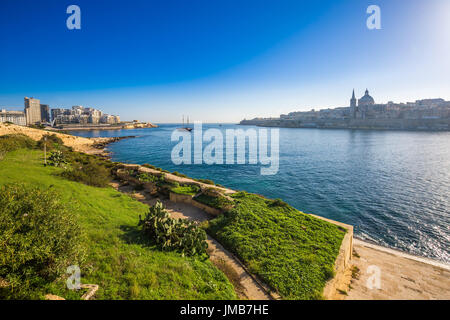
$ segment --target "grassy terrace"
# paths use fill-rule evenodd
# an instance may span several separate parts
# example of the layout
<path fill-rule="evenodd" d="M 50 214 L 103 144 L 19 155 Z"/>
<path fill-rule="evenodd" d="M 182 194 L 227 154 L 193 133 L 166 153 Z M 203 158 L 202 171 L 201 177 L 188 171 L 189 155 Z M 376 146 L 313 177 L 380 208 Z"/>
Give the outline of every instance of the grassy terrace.
<path fill-rule="evenodd" d="M 145 205 L 109 187 L 104 188 L 94 187 L 67 180 L 57 175 L 63 169 L 54 167 L 43 167 L 43 151 L 23 149 L 6 153 L 0 161 L 0 185 L 11 183 L 21 182 L 44 188 L 51 186 L 61 194 L 61 199 L 77 217 L 82 229 L 86 235 L 87 261 L 81 266 L 82 276 L 81 283 L 98 284 L 100 287 L 95 299 L 232 299 L 236 298 L 233 288 L 223 273 L 211 264 L 208 260 L 204 261 L 198 258 L 186 258 L 175 252 L 162 252 L 143 238 L 137 226 L 139 214 L 143 214 L 149 209 Z M 29 298 L 42 298 L 44 294 L 50 293 L 69 298 L 77 299 L 82 294 L 65 289 L 65 282 L 62 280 L 47 284 L 32 294 Z"/>
<path fill-rule="evenodd" d="M 326 282 L 333 276 L 334 265 L 345 231 L 337 226 L 300 212 L 279 200 L 269 200 L 257 195 L 240 192 L 232 196 L 236 203 L 235 208 L 213 220 L 209 222 L 208 232 L 242 260 L 252 272 L 258 275 L 285 299 L 320 299 Z"/>

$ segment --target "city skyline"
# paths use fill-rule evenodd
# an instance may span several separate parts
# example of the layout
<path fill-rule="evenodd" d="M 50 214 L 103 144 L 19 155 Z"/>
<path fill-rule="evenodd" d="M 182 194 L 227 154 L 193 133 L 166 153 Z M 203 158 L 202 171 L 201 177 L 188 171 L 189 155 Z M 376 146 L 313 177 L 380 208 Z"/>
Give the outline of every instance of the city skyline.
<path fill-rule="evenodd" d="M 3 1 L 0 7 L 0 37 L 10 44 L 0 55 L 0 65 L 4 76 L 0 81 L 0 107 L 21 110 L 24 96 L 37 96 L 52 108 L 69 107 L 76 105 L 96 106 L 111 114 L 119 114 L 123 120 L 136 119 L 158 123 L 179 122 L 183 114 L 189 114 L 191 119 L 206 122 L 238 122 L 244 118 L 279 116 L 284 113 L 348 106 L 348 91 L 353 88 L 359 93 L 370 87 L 380 103 L 413 101 L 430 98 L 450 99 L 450 76 L 450 61 L 444 57 L 450 46 L 445 39 L 450 33 L 448 14 L 450 6 L 446 0 L 421 1 L 413 0 L 406 5 L 403 0 L 380 1 L 382 30 L 368 30 L 366 25 L 368 1 L 322 1 L 307 4 L 296 1 L 284 1 L 262 6 L 255 2 L 219 2 L 214 4 L 198 1 L 189 6 L 180 2 L 170 8 L 164 4 L 137 1 L 133 8 L 122 8 L 122 4 L 110 7 L 98 2 L 77 1 L 82 13 L 82 30 L 68 30 L 65 26 L 65 6 L 49 2 Z M 39 48 L 31 62 L 23 48 L 29 46 Z M 22 12 L 24 3 L 31 9 Z M 34 77 L 26 77 L 27 71 Z"/>

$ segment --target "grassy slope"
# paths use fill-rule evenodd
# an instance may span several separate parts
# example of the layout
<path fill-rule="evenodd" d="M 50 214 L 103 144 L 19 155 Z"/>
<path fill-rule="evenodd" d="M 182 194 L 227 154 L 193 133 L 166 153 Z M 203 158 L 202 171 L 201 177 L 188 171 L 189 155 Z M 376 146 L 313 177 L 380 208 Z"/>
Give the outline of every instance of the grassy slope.
<path fill-rule="evenodd" d="M 148 207 L 110 188 L 97 188 L 66 180 L 56 176 L 60 169 L 42 166 L 42 152 L 34 150 L 19 150 L 7 154 L 0 162 L 0 184 L 15 182 L 28 182 L 34 185 L 47 187 L 51 185 L 61 193 L 64 201 L 70 202 L 87 236 L 88 258 L 82 269 L 82 283 L 96 283 L 101 287 L 96 295 L 97 299 L 232 299 L 236 297 L 232 286 L 223 274 L 208 261 L 202 261 L 192 258 L 184 258 L 176 253 L 160 252 L 144 240 L 137 228 L 138 216 L 146 211 Z M 74 298 L 80 295 L 64 289 L 62 283 L 53 284 L 51 293 Z"/>
<path fill-rule="evenodd" d="M 333 268 L 345 231 L 332 224 L 307 215 L 285 204 L 274 206 L 272 201 L 253 194 L 239 193 L 233 196 L 238 203 L 232 211 L 211 221 L 208 231 L 226 247 L 233 252 L 249 267 L 251 271 L 259 275 L 266 283 L 279 292 L 284 299 L 320 299 L 326 282 L 333 273 Z"/>

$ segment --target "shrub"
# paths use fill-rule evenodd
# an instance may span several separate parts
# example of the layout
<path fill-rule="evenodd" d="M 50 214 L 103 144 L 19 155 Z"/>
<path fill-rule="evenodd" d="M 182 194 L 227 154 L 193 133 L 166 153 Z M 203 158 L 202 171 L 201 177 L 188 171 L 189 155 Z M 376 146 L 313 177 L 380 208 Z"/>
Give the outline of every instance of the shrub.
<path fill-rule="evenodd" d="M 214 195 L 209 194 L 205 192 L 195 197 L 194 200 L 207 205 L 214 208 L 221 210 L 227 211 L 232 209 L 234 205 L 234 201 L 229 199 L 223 195 L 219 193 L 218 193 Z"/>
<path fill-rule="evenodd" d="M 176 171 L 171 173 L 173 174 L 173 175 L 184 178 L 188 178 L 189 177 L 185 175 Z"/>
<path fill-rule="evenodd" d="M 154 166 L 146 163 L 141 166 L 152 169 L 156 170 L 159 169 Z"/>
<path fill-rule="evenodd" d="M 41 287 L 53 281 L 63 274 L 68 266 L 82 264 L 84 257 L 84 249 L 81 244 L 81 231 L 76 219 L 59 200 L 60 196 L 50 188 L 45 190 L 20 184 L 11 184 L 0 187 L 0 277 L 6 280 L 8 286 L 0 290 L 0 298 L 11 298 L 15 299 L 32 298 L 39 298 L 34 296 L 37 288 Z"/>
<path fill-rule="evenodd" d="M 8 135 L 4 135 L 0 136 L 0 154 L 5 154 L 8 152 L 24 148 L 31 149 L 36 147 L 36 142 L 27 136 L 22 134 L 6 134 Z"/>
<path fill-rule="evenodd" d="M 55 134 L 46 134 L 37 142 L 37 146 L 42 150 L 44 149 L 44 145 L 45 145 L 47 150 L 50 150 L 59 149 L 64 145 L 62 139 L 60 138 Z"/>
<path fill-rule="evenodd" d="M 215 184 L 212 180 L 206 179 L 194 179 L 197 181 L 202 183 L 211 185 L 215 185 Z"/>
<path fill-rule="evenodd" d="M 267 203 L 269 207 L 289 207 L 289 205 L 285 202 L 280 199 L 275 199 L 273 200 L 267 200 L 266 203 Z"/>
<path fill-rule="evenodd" d="M 41 124 L 31 124 L 29 125 L 28 126 L 28 127 L 36 129 L 40 129 L 41 130 L 45 129 L 45 125 Z"/>
<path fill-rule="evenodd" d="M 67 179 L 83 183 L 87 185 L 99 187 L 107 187 L 111 179 L 111 173 L 109 169 L 95 161 L 88 161 L 90 162 L 80 164 L 78 163 L 74 164 L 72 167 L 67 169 L 61 173 L 61 176 Z"/>
<path fill-rule="evenodd" d="M 180 251 L 184 257 L 185 256 L 201 255 L 206 254 L 207 245 L 206 240 L 206 232 L 194 222 L 184 219 L 174 219 L 170 217 L 168 212 L 164 208 L 161 202 L 159 200 L 155 205 L 151 207 L 149 211 L 143 219 L 139 215 L 139 226 L 142 226 L 143 232 L 163 250 L 173 250 Z"/>
<path fill-rule="evenodd" d="M 191 195 L 195 195 L 200 191 L 200 187 L 199 187 L 196 185 L 180 185 L 182 186 L 178 186 L 171 189 L 171 191 L 178 194 Z"/>
<path fill-rule="evenodd" d="M 63 167 L 63 168 L 67 167 L 68 163 L 62 151 L 57 150 L 57 151 L 52 152 L 48 158 L 47 164 L 51 166 L 59 167 Z"/>
<path fill-rule="evenodd" d="M 165 180 L 164 175 L 158 176 L 146 173 L 141 173 L 136 176 L 139 181 L 144 182 L 152 182 L 156 184 L 163 182 L 165 182 Z"/>

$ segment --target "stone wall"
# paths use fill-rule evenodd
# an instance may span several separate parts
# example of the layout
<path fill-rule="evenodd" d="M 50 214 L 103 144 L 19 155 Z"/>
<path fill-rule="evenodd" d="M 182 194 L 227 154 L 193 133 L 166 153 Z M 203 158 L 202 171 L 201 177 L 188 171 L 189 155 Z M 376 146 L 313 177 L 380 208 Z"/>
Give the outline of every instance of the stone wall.
<path fill-rule="evenodd" d="M 324 289 L 323 293 L 324 299 L 332 299 L 336 292 L 338 287 L 342 287 L 342 284 L 346 283 L 346 272 L 350 269 L 351 265 L 351 260 L 353 252 L 353 226 L 345 224 L 318 216 L 312 214 L 312 216 L 339 226 L 345 228 L 347 231 L 342 242 L 337 259 L 336 259 L 334 271 L 335 271 L 335 275 L 332 279 L 328 281 Z"/>

